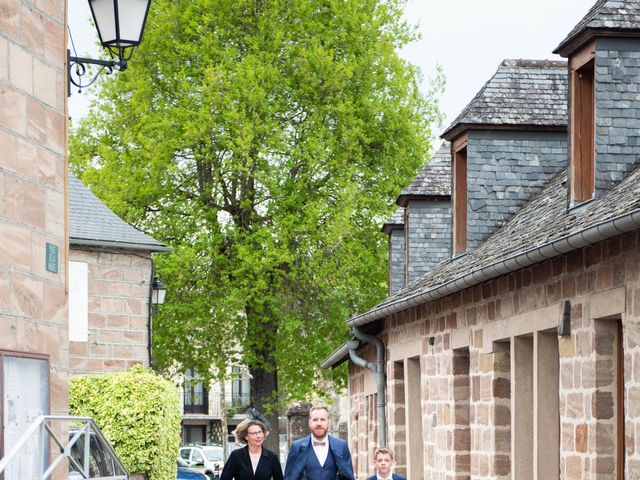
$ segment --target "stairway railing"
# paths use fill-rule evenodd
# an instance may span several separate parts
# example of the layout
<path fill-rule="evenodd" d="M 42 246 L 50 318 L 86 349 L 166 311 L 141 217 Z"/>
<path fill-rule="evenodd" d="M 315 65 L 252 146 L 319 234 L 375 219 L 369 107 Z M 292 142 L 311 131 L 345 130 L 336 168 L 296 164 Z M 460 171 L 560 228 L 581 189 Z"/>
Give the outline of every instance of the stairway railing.
<path fill-rule="evenodd" d="M 15 477 L 15 470 L 20 471 L 21 466 L 18 462 L 25 459 L 25 454 L 31 454 L 28 460 L 33 462 L 33 453 L 27 451 L 37 440 L 39 450 L 37 455 L 43 458 L 42 469 L 34 479 L 47 480 L 56 471 L 56 478 L 61 478 L 63 465 L 68 465 L 69 479 L 120 480 L 129 480 L 129 474 L 109 442 L 91 418 L 59 415 L 38 416 L 0 461 L 0 478 L 7 480 L 23 480 Z"/>

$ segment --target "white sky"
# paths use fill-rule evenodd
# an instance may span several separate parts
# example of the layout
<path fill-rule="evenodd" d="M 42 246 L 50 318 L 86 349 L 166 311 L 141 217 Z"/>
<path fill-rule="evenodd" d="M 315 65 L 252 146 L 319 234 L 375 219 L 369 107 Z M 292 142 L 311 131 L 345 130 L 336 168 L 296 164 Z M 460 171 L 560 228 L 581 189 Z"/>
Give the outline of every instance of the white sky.
<path fill-rule="evenodd" d="M 561 59 L 551 52 L 584 16 L 596 0 L 459 0 L 452 2 L 437 0 L 409 0 L 406 11 L 407 20 L 418 25 L 423 39 L 403 49 L 401 55 L 421 67 L 425 79 L 434 74 L 436 65 L 442 66 L 448 83 L 440 104 L 446 118 L 443 127 L 447 126 L 467 104 L 496 70 L 501 61 L 506 58 L 543 59 Z M 93 46 L 96 36 L 94 28 L 90 24 L 88 3 L 84 0 L 69 0 L 69 25 L 75 41 L 78 56 L 97 55 L 97 47 Z M 80 118 L 86 109 L 89 92 L 73 93 L 69 100 L 69 111 L 72 118 Z"/>

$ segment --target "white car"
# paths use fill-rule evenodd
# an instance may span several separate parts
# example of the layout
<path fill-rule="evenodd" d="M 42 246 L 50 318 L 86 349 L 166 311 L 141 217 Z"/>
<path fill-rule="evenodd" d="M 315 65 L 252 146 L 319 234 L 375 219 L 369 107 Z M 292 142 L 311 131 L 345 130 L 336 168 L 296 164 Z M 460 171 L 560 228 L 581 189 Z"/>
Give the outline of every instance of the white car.
<path fill-rule="evenodd" d="M 200 446 L 189 446 L 181 447 L 179 453 L 180 457 L 186 461 L 190 467 L 204 473 L 210 480 L 214 480 L 219 478 L 223 467 L 224 462 L 223 447 L 216 445 L 202 445 Z"/>

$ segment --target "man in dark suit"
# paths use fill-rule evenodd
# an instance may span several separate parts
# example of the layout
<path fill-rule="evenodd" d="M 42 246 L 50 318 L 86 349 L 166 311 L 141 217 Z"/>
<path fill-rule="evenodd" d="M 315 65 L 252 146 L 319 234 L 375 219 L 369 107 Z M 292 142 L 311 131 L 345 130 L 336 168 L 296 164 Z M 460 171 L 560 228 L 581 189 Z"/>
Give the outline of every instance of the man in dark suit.
<path fill-rule="evenodd" d="M 299 480 L 303 479 L 310 480 L 354 480 L 354 474 L 351 457 L 347 442 L 338 438 L 328 435 L 328 431 L 330 423 L 328 406 L 323 405 L 311 407 L 309 421 L 310 435 L 292 443 L 287 460 L 285 468 L 284 480 Z"/>
<path fill-rule="evenodd" d="M 373 475 L 367 478 L 367 480 L 406 480 L 406 478 L 397 474 L 391 472 L 395 462 L 393 451 L 387 447 L 378 447 L 374 453 L 374 464 L 376 468 L 376 475 Z"/>

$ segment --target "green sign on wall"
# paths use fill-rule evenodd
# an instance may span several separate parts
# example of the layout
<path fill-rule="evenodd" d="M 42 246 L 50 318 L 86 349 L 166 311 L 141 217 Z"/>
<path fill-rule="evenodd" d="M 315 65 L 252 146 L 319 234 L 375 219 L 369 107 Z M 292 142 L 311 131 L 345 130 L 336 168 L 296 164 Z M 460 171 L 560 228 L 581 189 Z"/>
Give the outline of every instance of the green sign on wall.
<path fill-rule="evenodd" d="M 47 242 L 46 245 L 46 256 L 45 260 L 46 264 L 46 270 L 53 273 L 58 273 L 58 259 L 59 255 L 58 252 L 59 250 L 57 245 L 51 244 Z"/>

